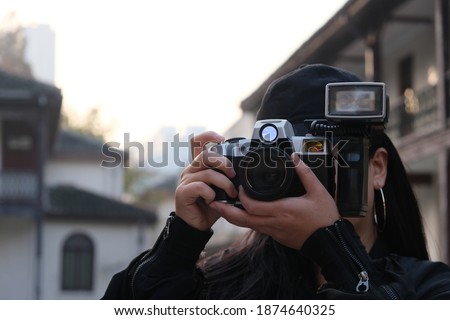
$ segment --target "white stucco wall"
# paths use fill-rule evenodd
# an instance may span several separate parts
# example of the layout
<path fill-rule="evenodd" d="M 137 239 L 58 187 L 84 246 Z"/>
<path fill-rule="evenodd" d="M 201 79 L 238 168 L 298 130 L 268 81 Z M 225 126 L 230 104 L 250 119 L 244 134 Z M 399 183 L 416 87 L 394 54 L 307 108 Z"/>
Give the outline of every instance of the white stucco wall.
<path fill-rule="evenodd" d="M 123 167 L 111 168 L 105 168 L 101 167 L 99 162 L 93 161 L 88 161 L 76 160 L 72 161 L 68 160 L 49 160 L 45 169 L 45 184 L 49 186 L 64 185 L 68 185 L 75 186 L 81 189 L 113 198 L 120 199 L 122 195 L 123 187 Z"/>
<path fill-rule="evenodd" d="M 44 247 L 43 260 L 44 265 L 42 273 L 42 286 L 43 288 L 42 299 L 100 299 L 103 295 L 112 276 L 126 267 L 134 257 L 151 246 L 154 242 L 155 232 L 148 226 L 140 226 L 135 224 L 93 223 L 71 222 L 73 223 L 61 222 L 50 222 L 46 224 L 44 231 Z M 79 233 L 87 236 L 92 240 L 94 248 L 94 266 L 93 291 L 63 291 L 61 288 L 61 276 L 62 254 L 64 241 L 70 236 Z"/>
<path fill-rule="evenodd" d="M 39 299 L 88 299 L 100 299 L 103 295 L 112 276 L 126 267 L 135 256 L 153 245 L 159 233 L 147 225 L 108 223 L 93 223 L 69 222 L 46 222 L 43 229 L 40 292 Z M 37 298 L 36 291 L 36 234 L 31 217 L 3 217 L 0 220 L 0 300 L 24 300 Z M 62 248 L 66 238 L 76 233 L 86 234 L 93 242 L 94 250 L 94 263 L 93 290 L 73 292 L 61 290 L 61 278 Z"/>

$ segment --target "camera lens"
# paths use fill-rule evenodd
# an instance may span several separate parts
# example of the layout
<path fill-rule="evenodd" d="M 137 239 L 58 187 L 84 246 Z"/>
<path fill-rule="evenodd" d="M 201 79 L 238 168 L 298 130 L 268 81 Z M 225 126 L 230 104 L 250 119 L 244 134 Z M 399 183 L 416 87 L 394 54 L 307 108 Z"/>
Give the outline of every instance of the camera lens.
<path fill-rule="evenodd" d="M 292 162 L 289 156 L 281 149 L 273 147 L 262 147 L 250 150 L 240 163 L 239 170 L 242 186 L 249 196 L 256 199 L 269 201 L 287 196 L 288 190 L 291 190 L 292 180 L 295 175 Z"/>
<path fill-rule="evenodd" d="M 257 188 L 259 192 L 263 192 L 272 190 L 277 188 L 284 183 L 286 176 L 285 168 L 283 166 L 281 159 L 273 161 L 274 166 L 260 165 L 252 169 L 246 170 L 246 179 L 248 182 L 248 184 L 254 188 Z"/>

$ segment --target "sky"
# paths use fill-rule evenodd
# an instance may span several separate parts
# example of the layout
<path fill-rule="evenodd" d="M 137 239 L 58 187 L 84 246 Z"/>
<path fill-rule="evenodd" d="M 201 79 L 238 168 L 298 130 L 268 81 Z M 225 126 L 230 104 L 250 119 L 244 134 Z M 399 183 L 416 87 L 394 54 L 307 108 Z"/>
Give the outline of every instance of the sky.
<path fill-rule="evenodd" d="M 240 104 L 249 95 L 344 4 L 347 0 L 230 0 L 226 1 L 206 0 L 76 0 L 0 0 L 0 19 L 13 10 L 22 25 L 47 24 L 55 33 L 55 85 L 61 89 L 63 96 L 63 107 L 69 114 L 82 115 L 95 106 L 102 114 L 101 125 L 107 133 L 107 140 L 122 142 L 126 133 L 135 141 L 150 141 L 163 127 L 172 127 L 181 132 L 187 127 L 200 127 L 223 134 L 241 115 Z"/>

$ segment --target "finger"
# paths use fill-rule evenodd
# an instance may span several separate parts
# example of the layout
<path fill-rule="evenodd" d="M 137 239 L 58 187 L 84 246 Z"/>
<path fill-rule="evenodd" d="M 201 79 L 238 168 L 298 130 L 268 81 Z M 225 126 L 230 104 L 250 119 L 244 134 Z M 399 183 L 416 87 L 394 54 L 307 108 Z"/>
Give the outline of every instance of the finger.
<path fill-rule="evenodd" d="M 186 205 L 190 205 L 196 202 L 198 198 L 202 198 L 207 204 L 212 202 L 215 198 L 215 192 L 206 184 L 200 181 L 196 181 L 185 185 L 181 185 L 177 188 L 176 193 L 182 196 L 182 202 Z"/>
<path fill-rule="evenodd" d="M 272 224 L 267 220 L 271 218 L 263 216 L 252 215 L 241 209 L 232 205 L 222 203 L 215 201 L 209 204 L 210 207 L 215 210 L 225 219 L 232 224 L 241 227 L 249 228 L 257 231 L 261 230 L 267 226 Z"/>
<path fill-rule="evenodd" d="M 294 163 L 296 172 L 305 189 L 306 193 L 311 193 L 319 191 L 322 191 L 323 188 L 326 188 L 323 185 L 311 169 L 311 168 L 304 163 L 300 158 L 298 154 L 293 153 L 291 157 Z"/>
<path fill-rule="evenodd" d="M 238 196 L 238 192 L 235 187 L 232 181 L 223 174 L 214 170 L 205 170 L 190 174 L 183 174 L 181 179 L 182 183 L 186 185 L 190 183 L 199 181 L 208 184 L 206 185 L 214 186 L 226 192 L 228 196 L 232 198 L 236 198 Z"/>
<path fill-rule="evenodd" d="M 239 186 L 239 199 L 246 211 L 252 215 L 263 216 L 269 217 L 270 216 L 274 216 L 276 212 L 278 212 L 288 205 L 293 199 L 289 197 L 271 201 L 267 201 L 257 200 L 249 196 L 244 190 L 242 186 Z"/>
<path fill-rule="evenodd" d="M 186 170 L 191 173 L 213 168 L 216 170 L 222 171 L 224 174 L 230 178 L 233 178 L 236 174 L 233 168 L 232 164 L 230 160 L 224 156 L 214 152 L 207 150 L 205 150 L 197 156 L 191 163 Z"/>
<path fill-rule="evenodd" d="M 212 142 L 215 143 L 223 141 L 225 138 L 217 133 L 212 131 L 208 131 L 204 132 L 194 136 L 190 141 L 191 153 L 190 151 L 191 160 L 196 158 L 203 150 L 205 145 Z"/>

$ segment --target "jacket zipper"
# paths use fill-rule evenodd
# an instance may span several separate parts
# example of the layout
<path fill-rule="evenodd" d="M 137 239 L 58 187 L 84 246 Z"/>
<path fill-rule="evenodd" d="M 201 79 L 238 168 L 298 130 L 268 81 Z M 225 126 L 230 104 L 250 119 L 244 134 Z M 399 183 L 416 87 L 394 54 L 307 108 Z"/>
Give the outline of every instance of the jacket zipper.
<path fill-rule="evenodd" d="M 396 300 L 398 299 L 398 295 L 396 294 L 395 290 L 388 285 L 383 285 L 382 287 L 383 289 L 387 294 L 390 298 L 392 300 Z"/>
<path fill-rule="evenodd" d="M 354 262 L 356 266 L 354 264 L 350 263 L 353 269 L 357 275 L 359 280 L 355 288 L 356 292 L 363 293 L 368 292 L 370 287 L 369 276 L 362 263 L 351 251 L 348 246 L 344 238 L 340 229 L 339 224 L 336 224 L 336 234 L 327 228 L 327 230 L 337 243 L 341 245 L 341 246 L 347 254 L 348 259 Z M 395 290 L 388 285 L 382 285 L 381 287 L 386 293 L 390 299 L 395 300 L 399 298 Z M 373 285 L 377 285 L 376 283 L 372 283 Z"/>
<path fill-rule="evenodd" d="M 345 252 L 350 263 L 351 267 L 357 276 L 358 282 L 355 288 L 356 292 L 361 293 L 368 292 L 369 288 L 369 276 L 363 265 L 359 259 L 352 253 L 347 244 L 342 234 L 338 224 L 336 224 L 336 234 L 331 231 L 332 230 L 326 229 L 329 233 L 341 247 Z"/>
<path fill-rule="evenodd" d="M 160 247 L 164 245 L 164 240 L 169 236 L 170 230 L 170 226 L 175 217 L 175 214 L 171 213 L 167 219 L 164 229 L 161 235 L 157 241 L 155 246 L 156 252 L 152 249 L 144 256 L 134 269 L 132 273 L 131 278 L 130 284 L 132 297 L 134 298 L 134 289 L 135 279 L 137 274 L 143 266 L 152 261 L 157 257 L 160 251 Z"/>

